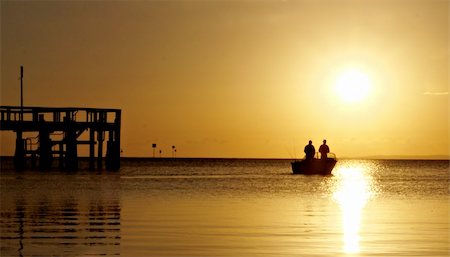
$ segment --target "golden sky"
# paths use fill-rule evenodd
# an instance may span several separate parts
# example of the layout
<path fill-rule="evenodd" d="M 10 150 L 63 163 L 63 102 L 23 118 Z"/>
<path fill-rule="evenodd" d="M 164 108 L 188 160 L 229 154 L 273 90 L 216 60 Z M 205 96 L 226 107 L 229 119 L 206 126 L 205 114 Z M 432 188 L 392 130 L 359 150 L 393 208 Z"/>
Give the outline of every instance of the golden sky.
<path fill-rule="evenodd" d="M 374 0 L 216 1 L 1 1 L 1 105 L 20 105 L 19 66 L 24 65 L 24 105 L 30 106 L 121 108 L 123 113 L 122 130 L 122 146 L 125 156 L 152 156 L 151 143 L 157 143 L 164 156 L 170 156 L 171 146 L 176 145 L 179 157 L 226 157 L 287 158 L 303 156 L 303 148 L 310 138 L 318 149 L 322 139 L 327 139 L 331 150 L 339 157 L 353 157 L 383 155 L 449 155 L 449 0 Z M 367 92 L 355 101 L 351 99 L 354 94 L 336 85 L 350 72 L 359 74 L 363 79 L 349 75 L 356 87 L 367 84 Z M 13 134 L 2 133 L 2 154 L 13 154 Z"/>

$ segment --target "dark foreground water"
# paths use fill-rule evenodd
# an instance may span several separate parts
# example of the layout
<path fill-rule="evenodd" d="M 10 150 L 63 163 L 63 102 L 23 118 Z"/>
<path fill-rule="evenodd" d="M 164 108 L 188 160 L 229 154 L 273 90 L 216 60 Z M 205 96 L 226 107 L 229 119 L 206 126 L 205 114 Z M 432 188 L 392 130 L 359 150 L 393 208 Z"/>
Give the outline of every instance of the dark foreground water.
<path fill-rule="evenodd" d="M 67 173 L 58 171 L 40 172 L 36 171 L 18 172 L 3 170 L 0 175 L 1 205 L 0 242 L 0 256 L 107 256 L 111 255 L 134 256 L 449 256 L 449 161 L 376 161 L 340 160 L 331 177 L 291 175 L 289 161 L 277 160 L 214 160 L 197 159 L 193 160 L 123 160 L 121 172 L 87 172 Z"/>

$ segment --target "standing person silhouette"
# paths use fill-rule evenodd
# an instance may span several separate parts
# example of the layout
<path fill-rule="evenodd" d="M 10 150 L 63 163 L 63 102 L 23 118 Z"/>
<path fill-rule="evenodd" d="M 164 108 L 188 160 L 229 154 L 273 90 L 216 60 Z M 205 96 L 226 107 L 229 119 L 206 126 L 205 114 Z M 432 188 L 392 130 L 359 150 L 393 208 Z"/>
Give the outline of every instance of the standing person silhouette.
<path fill-rule="evenodd" d="M 321 154 L 321 158 L 322 160 L 326 160 L 327 159 L 327 155 L 330 151 L 328 145 L 326 145 L 326 140 L 323 140 L 323 144 L 320 146 L 319 151 Z"/>
<path fill-rule="evenodd" d="M 309 144 L 305 146 L 304 151 L 306 155 L 306 159 L 308 160 L 312 160 L 314 157 L 315 153 L 315 149 L 313 145 L 312 146 L 312 142 L 313 141 L 309 140 Z"/>

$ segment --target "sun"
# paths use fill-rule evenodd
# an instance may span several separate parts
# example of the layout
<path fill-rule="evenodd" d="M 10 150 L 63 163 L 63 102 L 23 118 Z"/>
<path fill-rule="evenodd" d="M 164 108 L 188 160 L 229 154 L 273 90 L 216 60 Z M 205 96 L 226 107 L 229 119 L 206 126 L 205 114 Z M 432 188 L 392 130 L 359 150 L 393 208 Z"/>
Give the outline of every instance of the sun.
<path fill-rule="evenodd" d="M 372 85 L 368 75 L 365 73 L 357 69 L 349 69 L 341 73 L 337 78 L 335 84 L 335 89 L 337 94 L 344 102 L 351 103 L 360 102 L 365 99 L 366 99 L 370 92 Z"/>

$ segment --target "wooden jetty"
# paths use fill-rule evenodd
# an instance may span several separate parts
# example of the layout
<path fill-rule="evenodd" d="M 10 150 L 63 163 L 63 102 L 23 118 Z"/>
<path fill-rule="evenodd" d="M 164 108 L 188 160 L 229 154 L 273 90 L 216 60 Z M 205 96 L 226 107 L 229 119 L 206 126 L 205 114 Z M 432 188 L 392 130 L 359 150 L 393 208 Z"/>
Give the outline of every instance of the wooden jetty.
<path fill-rule="evenodd" d="M 12 131 L 16 133 L 14 164 L 15 168 L 19 170 L 26 168 L 27 160 L 30 160 L 31 166 L 43 169 L 48 169 L 55 165 L 55 156 L 60 169 L 78 170 L 78 145 L 89 145 L 89 169 L 103 169 L 103 142 L 107 140 L 104 164 L 107 170 L 118 170 L 120 166 L 120 143 L 121 109 L 80 108 L 26 107 L 8 106 L 0 106 L 0 131 Z M 25 137 L 25 133 L 32 136 Z M 97 149 L 97 156 L 94 155 Z"/>

